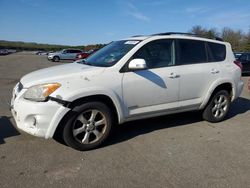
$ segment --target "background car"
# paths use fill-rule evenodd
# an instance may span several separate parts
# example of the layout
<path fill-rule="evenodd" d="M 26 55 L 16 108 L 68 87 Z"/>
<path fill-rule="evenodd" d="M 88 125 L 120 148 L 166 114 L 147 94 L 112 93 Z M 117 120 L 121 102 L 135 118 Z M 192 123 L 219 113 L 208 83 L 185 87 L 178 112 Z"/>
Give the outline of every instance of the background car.
<path fill-rule="evenodd" d="M 47 53 L 43 50 L 40 50 L 34 53 L 37 55 L 44 55 L 42 54 Z"/>
<path fill-rule="evenodd" d="M 7 49 L 0 49 L 0 55 L 8 55 L 9 53 Z"/>
<path fill-rule="evenodd" d="M 243 53 L 244 52 L 234 52 L 234 55 L 237 60 Z"/>
<path fill-rule="evenodd" d="M 242 65 L 242 73 L 250 73 L 250 52 L 246 53 L 243 53 L 238 59 L 238 61 L 240 61 Z"/>
<path fill-rule="evenodd" d="M 17 51 L 18 50 L 12 49 L 7 49 L 9 54 L 16 53 Z"/>
<path fill-rule="evenodd" d="M 98 50 L 100 49 L 93 49 L 91 50 L 90 50 L 86 52 L 84 52 L 77 54 L 76 59 L 85 59 L 86 58 L 97 51 Z"/>
<path fill-rule="evenodd" d="M 53 53 L 49 53 L 48 58 L 48 60 L 52 60 L 54 62 L 59 62 L 61 60 L 75 60 L 77 55 L 78 54 L 83 52 L 82 50 L 76 49 L 64 49 L 64 50 L 57 52 Z"/>

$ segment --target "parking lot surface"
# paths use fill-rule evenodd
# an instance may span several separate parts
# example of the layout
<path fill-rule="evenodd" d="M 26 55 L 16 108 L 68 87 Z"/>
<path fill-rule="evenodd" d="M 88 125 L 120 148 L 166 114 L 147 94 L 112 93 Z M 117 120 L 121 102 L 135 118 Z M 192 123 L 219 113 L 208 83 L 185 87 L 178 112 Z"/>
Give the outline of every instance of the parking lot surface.
<path fill-rule="evenodd" d="M 231 106 L 230 113 L 226 120 L 220 123 L 213 124 L 202 120 L 198 112 L 190 112 L 131 122 L 117 127 L 113 136 L 107 144 L 101 148 L 85 152 L 79 152 L 52 139 L 47 140 L 31 136 L 16 129 L 6 102 L 10 100 L 13 87 L 24 74 L 41 68 L 63 64 L 50 62 L 43 56 L 38 56 L 25 52 L 0 57 L 0 176 L 0 187 L 98 187 L 176 187 L 250 187 L 250 93 L 245 85 L 242 95 Z M 246 85 L 248 77 L 244 75 L 243 79 Z"/>

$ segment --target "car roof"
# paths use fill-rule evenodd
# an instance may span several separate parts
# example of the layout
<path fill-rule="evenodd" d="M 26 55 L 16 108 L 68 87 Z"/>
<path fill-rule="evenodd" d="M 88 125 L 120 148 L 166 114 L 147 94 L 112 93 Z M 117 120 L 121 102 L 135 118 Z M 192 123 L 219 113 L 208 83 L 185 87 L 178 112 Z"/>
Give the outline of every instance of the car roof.
<path fill-rule="evenodd" d="M 174 33 L 170 32 L 165 34 L 163 33 L 150 35 L 140 36 L 134 36 L 124 39 L 125 40 L 145 40 L 150 38 L 157 39 L 162 39 L 167 38 L 176 39 L 174 38 L 181 39 L 199 40 L 203 41 L 219 43 L 224 44 L 226 43 L 219 38 L 211 39 L 195 36 L 194 34 L 182 33 Z"/>

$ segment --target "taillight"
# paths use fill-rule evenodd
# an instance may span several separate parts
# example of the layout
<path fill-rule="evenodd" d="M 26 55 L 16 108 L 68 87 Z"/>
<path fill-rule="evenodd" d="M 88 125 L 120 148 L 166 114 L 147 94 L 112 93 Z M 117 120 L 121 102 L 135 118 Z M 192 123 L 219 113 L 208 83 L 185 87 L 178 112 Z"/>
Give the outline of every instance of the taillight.
<path fill-rule="evenodd" d="M 250 90 L 250 78 L 248 81 L 248 90 Z"/>
<path fill-rule="evenodd" d="M 242 72 L 242 67 L 243 69 L 241 62 L 237 60 L 234 61 L 234 62 L 241 70 Z"/>

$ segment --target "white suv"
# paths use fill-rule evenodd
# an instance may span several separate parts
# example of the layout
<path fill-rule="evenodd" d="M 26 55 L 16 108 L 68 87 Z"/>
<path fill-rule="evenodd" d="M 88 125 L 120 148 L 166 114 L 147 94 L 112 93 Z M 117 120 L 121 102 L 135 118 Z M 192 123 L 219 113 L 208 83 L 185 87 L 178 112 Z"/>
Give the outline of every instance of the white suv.
<path fill-rule="evenodd" d="M 71 64 L 57 66 L 33 72 L 23 77 L 14 89 L 11 110 L 17 125 L 21 129 L 33 135 L 46 138 L 51 138 L 60 133 L 65 141 L 69 146 L 79 150 L 87 150 L 97 147 L 105 141 L 114 125 L 123 123 L 128 121 L 176 113 L 185 111 L 202 110 L 204 119 L 210 122 L 218 122 L 224 119 L 229 109 L 230 103 L 240 95 L 243 85 L 240 66 L 235 63 L 235 58 L 229 43 L 175 33 L 165 33 L 156 35 L 133 37 L 111 43 L 88 58 Z"/>
<path fill-rule="evenodd" d="M 47 57 L 49 61 L 50 60 L 54 62 L 59 62 L 61 60 L 76 60 L 76 58 L 78 54 L 83 52 L 82 50 L 74 49 L 64 49 L 64 50 L 57 52 L 49 53 Z"/>

